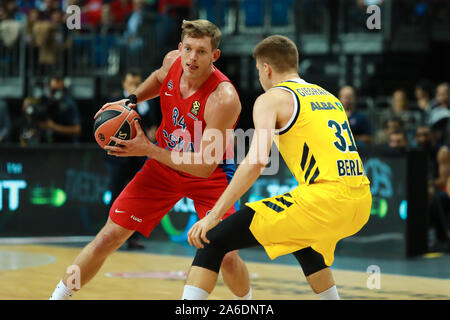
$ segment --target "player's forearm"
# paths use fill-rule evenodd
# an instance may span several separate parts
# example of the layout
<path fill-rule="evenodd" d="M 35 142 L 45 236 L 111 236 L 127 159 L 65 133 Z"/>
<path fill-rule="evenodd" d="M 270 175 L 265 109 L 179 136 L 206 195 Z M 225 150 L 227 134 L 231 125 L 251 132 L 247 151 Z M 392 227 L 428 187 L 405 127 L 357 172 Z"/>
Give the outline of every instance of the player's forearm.
<path fill-rule="evenodd" d="M 151 151 L 149 152 L 148 156 L 164 164 L 173 169 L 186 173 L 199 177 L 208 178 L 217 166 L 217 163 L 212 163 L 204 161 L 203 157 L 201 153 L 187 152 L 183 152 L 171 151 L 158 147 L 152 147 Z"/>
<path fill-rule="evenodd" d="M 250 163 L 248 156 L 239 166 L 236 171 L 230 183 L 222 195 L 216 203 L 212 211 L 217 215 L 220 220 L 226 212 L 246 193 L 255 182 L 257 180 L 265 166 L 260 163 Z"/>
<path fill-rule="evenodd" d="M 156 75 L 156 71 L 155 71 L 142 83 L 138 86 L 138 88 L 132 93 L 137 96 L 138 102 L 139 103 L 156 97 L 159 96 L 159 91 L 161 84 Z"/>

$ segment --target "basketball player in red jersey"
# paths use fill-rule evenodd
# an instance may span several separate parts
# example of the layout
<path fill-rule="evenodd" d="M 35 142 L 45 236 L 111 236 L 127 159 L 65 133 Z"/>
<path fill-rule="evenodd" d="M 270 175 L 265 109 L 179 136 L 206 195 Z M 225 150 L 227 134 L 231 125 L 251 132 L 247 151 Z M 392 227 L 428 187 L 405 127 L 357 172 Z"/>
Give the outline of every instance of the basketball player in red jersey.
<path fill-rule="evenodd" d="M 94 277 L 107 257 L 117 249 L 137 230 L 147 237 L 160 221 L 181 198 L 188 197 L 192 199 L 199 217 L 204 217 L 226 188 L 235 171 L 231 146 L 226 131 L 234 128 L 238 120 L 241 109 L 239 97 L 230 80 L 212 65 L 220 56 L 219 44 L 221 36 L 220 30 L 207 20 L 183 21 L 181 40 L 177 50 L 171 51 L 166 55 L 160 68 L 152 73 L 127 99 L 105 104 L 95 117 L 109 104 L 126 104 L 132 107 L 137 103 L 160 96 L 163 119 L 156 133 L 157 145 L 151 144 L 136 121 L 137 137 L 128 141 L 116 140 L 122 147 L 105 147 L 109 155 L 122 156 L 149 156 L 147 162 L 120 194 L 111 207 L 108 221 L 92 242 L 83 249 L 73 263 L 80 268 L 80 288 Z M 236 299 L 251 299 L 251 294 L 248 271 L 235 250 L 226 256 L 221 266 L 223 279 L 233 293 Z M 67 273 L 57 286 L 50 299 L 69 299 L 77 289 L 68 280 L 73 278 Z M 204 131 L 220 133 L 222 149 L 217 147 L 217 141 L 202 134 Z M 229 151 L 212 153 L 213 159 L 208 159 L 207 151 L 211 149 L 211 143 L 215 144 L 214 150 L 227 150 Z M 237 204 L 227 212 L 226 217 L 236 212 Z"/>

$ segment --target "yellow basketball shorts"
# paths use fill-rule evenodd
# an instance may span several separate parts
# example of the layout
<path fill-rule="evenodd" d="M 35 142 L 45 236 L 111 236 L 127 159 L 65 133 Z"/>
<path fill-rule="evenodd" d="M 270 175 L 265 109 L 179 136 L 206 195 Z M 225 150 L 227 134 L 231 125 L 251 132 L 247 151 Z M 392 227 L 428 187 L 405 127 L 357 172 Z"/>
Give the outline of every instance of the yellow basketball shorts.
<path fill-rule="evenodd" d="M 326 265 L 331 266 L 334 260 L 334 253 L 337 242 L 358 232 L 367 222 L 369 218 L 372 200 L 369 184 L 358 187 L 350 187 L 340 183 L 331 183 L 327 182 L 299 186 L 288 193 L 245 204 L 256 212 L 255 213 L 250 226 L 250 230 L 256 239 L 265 249 L 271 259 L 309 247 L 322 254 Z"/>

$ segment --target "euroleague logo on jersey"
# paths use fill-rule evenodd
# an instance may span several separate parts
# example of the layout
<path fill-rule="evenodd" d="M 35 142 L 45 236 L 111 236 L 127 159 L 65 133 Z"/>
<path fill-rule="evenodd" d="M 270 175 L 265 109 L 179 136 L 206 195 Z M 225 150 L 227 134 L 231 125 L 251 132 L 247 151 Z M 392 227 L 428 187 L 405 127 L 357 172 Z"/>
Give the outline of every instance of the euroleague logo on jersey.
<path fill-rule="evenodd" d="M 197 116 L 199 112 L 201 105 L 199 101 L 197 100 L 195 100 L 192 105 L 191 111 L 190 111 L 193 115 Z"/>

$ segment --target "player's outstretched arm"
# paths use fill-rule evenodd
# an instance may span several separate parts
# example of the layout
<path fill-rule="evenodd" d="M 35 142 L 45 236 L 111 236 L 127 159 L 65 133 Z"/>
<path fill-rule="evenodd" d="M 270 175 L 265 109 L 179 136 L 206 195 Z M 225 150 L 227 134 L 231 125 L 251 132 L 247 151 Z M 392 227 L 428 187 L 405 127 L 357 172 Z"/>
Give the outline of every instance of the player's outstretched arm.
<path fill-rule="evenodd" d="M 159 96 L 159 91 L 160 87 L 168 73 L 175 60 L 179 57 L 179 50 L 173 50 L 166 54 L 161 67 L 153 72 L 151 74 L 145 81 L 140 84 L 136 90 L 132 94 L 136 97 L 136 101 L 131 101 L 127 98 L 112 102 L 109 102 L 103 105 L 99 111 L 95 114 L 94 119 L 96 119 L 101 112 L 107 107 L 111 105 L 121 104 L 126 105 L 134 109 L 137 103 L 142 102 Z"/>
<path fill-rule="evenodd" d="M 268 162 L 271 147 L 276 126 L 277 115 L 276 106 L 280 103 L 275 95 L 270 91 L 262 95 L 256 100 L 253 111 L 253 115 L 255 131 L 249 151 L 242 163 L 238 167 L 230 183 L 209 214 L 195 224 L 193 226 L 188 233 L 188 242 L 198 248 L 203 248 L 202 240 L 206 243 L 210 243 L 205 234 L 216 225 L 232 205 L 247 192 L 263 171 Z"/>

